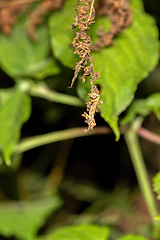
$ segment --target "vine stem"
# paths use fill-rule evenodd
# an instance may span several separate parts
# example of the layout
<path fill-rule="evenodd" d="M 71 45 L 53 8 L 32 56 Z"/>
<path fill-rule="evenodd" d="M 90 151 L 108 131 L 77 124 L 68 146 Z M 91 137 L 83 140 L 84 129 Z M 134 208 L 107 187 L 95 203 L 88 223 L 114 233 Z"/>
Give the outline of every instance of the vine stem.
<path fill-rule="evenodd" d="M 32 96 L 45 98 L 46 99 L 49 101 L 51 101 L 68 105 L 80 107 L 84 107 L 84 102 L 79 98 L 78 97 L 65 94 L 54 91 L 49 88 L 44 84 L 31 84 L 30 87 L 29 91 Z"/>
<path fill-rule="evenodd" d="M 49 88 L 46 84 L 42 83 L 35 83 L 31 80 L 22 80 L 24 81 L 19 81 L 19 88 L 23 91 L 28 93 L 32 96 L 36 97 L 40 97 L 52 102 L 55 102 L 63 104 L 68 105 L 79 107 L 84 107 L 85 105 L 83 101 L 79 98 L 75 96 L 65 94 L 57 92 Z"/>
<path fill-rule="evenodd" d="M 106 127 L 97 127 L 91 131 L 85 133 L 81 131 L 85 128 L 75 128 L 63 130 L 58 131 L 41 135 L 36 136 L 21 140 L 14 152 L 16 154 L 22 153 L 31 149 L 51 143 L 57 142 L 59 141 L 66 140 L 79 137 L 83 137 L 91 135 L 101 134 L 107 134 L 112 133 L 112 130 L 110 128 Z"/>
<path fill-rule="evenodd" d="M 143 138 L 159 145 L 160 145 L 160 136 L 142 127 L 137 130 L 137 134 Z"/>
<path fill-rule="evenodd" d="M 145 200 L 150 214 L 153 220 L 158 214 L 158 211 L 156 205 L 154 197 L 150 184 L 146 167 L 144 161 L 140 146 L 139 140 L 137 134 L 137 130 L 139 127 L 140 122 L 139 119 L 136 119 L 135 121 L 129 129 L 124 132 L 125 141 L 126 141 L 131 158 L 134 168 L 139 184 L 140 188 Z"/>

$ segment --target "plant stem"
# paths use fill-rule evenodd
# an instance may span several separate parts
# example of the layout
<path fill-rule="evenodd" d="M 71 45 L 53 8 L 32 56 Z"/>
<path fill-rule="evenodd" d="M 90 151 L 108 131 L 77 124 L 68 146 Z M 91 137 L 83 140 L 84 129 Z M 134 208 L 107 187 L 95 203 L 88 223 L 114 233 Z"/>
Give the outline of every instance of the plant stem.
<path fill-rule="evenodd" d="M 60 141 L 74 138 L 78 137 L 82 137 L 91 135 L 100 134 L 108 134 L 112 133 L 111 129 L 107 127 L 97 127 L 91 131 L 85 133 L 81 131 L 85 128 L 75 128 L 58 131 L 41 135 L 33 137 L 28 138 L 20 141 L 20 142 L 17 146 L 15 153 L 16 154 L 22 153 L 28 150 L 51 143 Z"/>
<path fill-rule="evenodd" d="M 132 161 L 135 171 L 140 187 L 142 193 L 146 202 L 149 212 L 153 220 L 157 215 L 158 215 L 158 213 L 154 197 L 150 184 L 146 167 L 144 161 L 140 146 L 139 140 L 136 132 L 139 127 L 138 125 L 137 127 L 137 122 L 135 121 L 133 125 L 124 133 L 124 135 L 128 148 Z"/>
<path fill-rule="evenodd" d="M 48 175 L 44 188 L 45 188 L 45 191 L 50 190 L 54 191 L 54 193 L 58 191 L 59 187 L 60 184 L 63 178 L 68 158 L 71 148 L 73 141 L 73 139 L 69 139 L 71 140 L 61 141 L 61 143 L 59 145 L 58 151 L 57 151 L 53 165 L 53 166 L 49 174 Z"/>
<path fill-rule="evenodd" d="M 142 127 L 137 130 L 137 134 L 143 138 L 159 145 L 160 145 L 160 136 Z"/>
<path fill-rule="evenodd" d="M 84 102 L 79 98 L 78 97 L 65 94 L 59 93 L 55 91 L 54 91 L 49 88 L 44 84 L 37 84 L 31 83 L 30 86 L 29 92 L 32 96 L 41 97 L 47 99 L 49 101 L 57 102 L 60 103 L 73 106 L 81 107 L 85 106 Z"/>

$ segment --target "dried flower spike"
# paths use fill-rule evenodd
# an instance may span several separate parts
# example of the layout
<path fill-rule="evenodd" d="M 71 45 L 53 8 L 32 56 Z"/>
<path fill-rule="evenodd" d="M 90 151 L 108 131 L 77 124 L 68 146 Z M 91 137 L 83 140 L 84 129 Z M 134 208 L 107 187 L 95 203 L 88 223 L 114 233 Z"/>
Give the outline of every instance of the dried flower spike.
<path fill-rule="evenodd" d="M 97 88 L 97 86 L 93 86 L 92 90 L 91 88 L 91 93 L 88 94 L 90 98 L 90 101 L 86 103 L 87 105 L 87 109 L 88 113 L 86 112 L 85 112 L 81 115 L 83 116 L 87 119 L 84 121 L 88 124 L 88 128 L 83 130 L 83 132 L 87 132 L 88 130 L 92 130 L 96 125 L 96 123 L 94 117 L 95 113 L 98 112 L 98 111 L 100 107 L 99 108 L 99 103 L 101 103 L 102 105 L 103 101 L 99 99 L 101 98 L 100 97 L 99 92 Z"/>
<path fill-rule="evenodd" d="M 70 45 L 74 46 L 75 48 L 75 54 L 78 54 L 80 61 L 76 63 L 75 69 L 74 76 L 71 83 L 71 87 L 72 87 L 75 81 L 78 76 L 78 74 L 81 69 L 83 70 L 83 74 L 81 78 L 83 83 L 86 81 L 85 78 L 86 76 L 90 76 L 91 91 L 92 92 L 88 94 L 90 98 L 90 101 L 86 103 L 87 105 L 87 112 L 89 113 L 83 112 L 85 113 L 81 115 L 84 116 L 86 120 L 84 121 L 88 124 L 88 128 L 83 131 L 85 132 L 89 130 L 92 130 L 93 128 L 96 124 L 94 117 L 96 112 L 98 112 L 99 107 L 99 103 L 102 103 L 97 86 L 94 86 L 94 81 L 100 77 L 99 72 L 94 72 L 94 68 L 93 59 L 91 52 L 91 46 L 92 42 L 90 38 L 91 37 L 86 34 L 86 31 L 92 23 L 94 23 L 95 12 L 94 5 L 94 0 L 78 0 L 78 1 L 77 5 L 73 8 L 76 10 L 77 14 L 74 19 L 76 19 L 75 20 L 71 27 L 71 32 L 72 32 L 74 28 L 78 27 L 79 31 L 76 32 L 76 36 Z"/>

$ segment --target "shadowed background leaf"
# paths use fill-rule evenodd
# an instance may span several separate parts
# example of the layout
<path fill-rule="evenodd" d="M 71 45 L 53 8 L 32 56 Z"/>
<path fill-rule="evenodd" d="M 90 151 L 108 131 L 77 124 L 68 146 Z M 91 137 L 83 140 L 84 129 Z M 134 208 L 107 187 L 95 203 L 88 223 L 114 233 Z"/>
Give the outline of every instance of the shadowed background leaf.
<path fill-rule="evenodd" d="M 148 239 L 142 236 L 138 236 L 134 235 L 129 234 L 131 235 L 127 235 L 118 239 L 119 240 L 146 240 Z"/>
<path fill-rule="evenodd" d="M 34 41 L 29 38 L 27 31 L 27 21 L 20 19 L 16 24 L 13 29 L 12 34 L 8 36 L 2 33 L 0 35 L 0 60 L 1 68 L 9 75 L 14 78 L 21 76 L 32 76 L 35 78 L 42 79 L 48 76 L 60 73 L 60 68 L 57 62 L 54 57 L 47 58 L 50 50 L 50 45 L 49 40 L 48 29 L 46 24 L 42 24 L 40 28 L 37 29 L 38 41 Z"/>
<path fill-rule="evenodd" d="M 158 93 L 156 93 L 149 96 L 149 97 L 145 99 L 141 99 L 135 100 L 133 102 L 129 108 L 125 117 L 124 117 L 121 122 L 123 126 L 124 125 L 128 123 L 131 123 L 136 117 L 138 115 L 145 117 L 151 113 L 152 112 L 154 112 L 158 119 L 160 119 L 160 94 Z"/>
<path fill-rule="evenodd" d="M 77 226 L 73 226 L 64 228 L 62 228 L 56 232 L 48 238 L 48 240 L 68 240 L 72 239 L 81 240 L 87 239 L 85 240 L 107 240 L 109 235 L 110 231 L 108 227 L 100 227 L 92 225 L 81 225 Z"/>
<path fill-rule="evenodd" d="M 15 149 L 20 137 L 21 132 L 21 128 L 24 122 L 27 121 L 30 115 L 31 111 L 31 103 L 30 96 L 28 95 L 20 89 L 17 87 L 10 89 L 1 89 L 0 92 L 0 101 L 1 105 L 0 110 L 0 123 L 1 127 L 0 136 L 0 150 L 4 159 L 5 163 L 9 165 L 11 162 L 11 156 Z"/>
<path fill-rule="evenodd" d="M 36 239 L 36 235 L 39 229 L 39 228 L 43 226 L 47 218 L 62 205 L 62 202 L 60 198 L 56 196 L 48 198 L 39 200 L 25 201 L 15 202 L 1 203 L 0 208 L 0 234 L 9 237 L 13 236 L 17 237 L 21 239 L 28 240 Z"/>

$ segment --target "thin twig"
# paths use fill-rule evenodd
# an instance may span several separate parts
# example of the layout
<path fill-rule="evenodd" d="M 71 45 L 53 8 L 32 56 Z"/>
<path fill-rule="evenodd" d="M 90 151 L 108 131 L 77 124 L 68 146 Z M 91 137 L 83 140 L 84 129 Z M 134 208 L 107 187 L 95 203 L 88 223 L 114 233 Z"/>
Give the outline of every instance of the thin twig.
<path fill-rule="evenodd" d="M 142 127 L 137 130 L 137 134 L 143 138 L 152 142 L 160 145 L 160 136 Z"/>
<path fill-rule="evenodd" d="M 67 162 L 68 158 L 71 148 L 71 147 L 73 143 L 73 139 L 69 139 L 71 140 L 62 141 L 59 146 L 58 150 L 56 154 L 54 163 L 52 168 L 47 178 L 45 186 L 44 185 L 45 190 L 48 190 L 53 189 L 51 190 L 55 192 L 58 191 L 59 187 L 59 186 L 63 178 Z"/>

